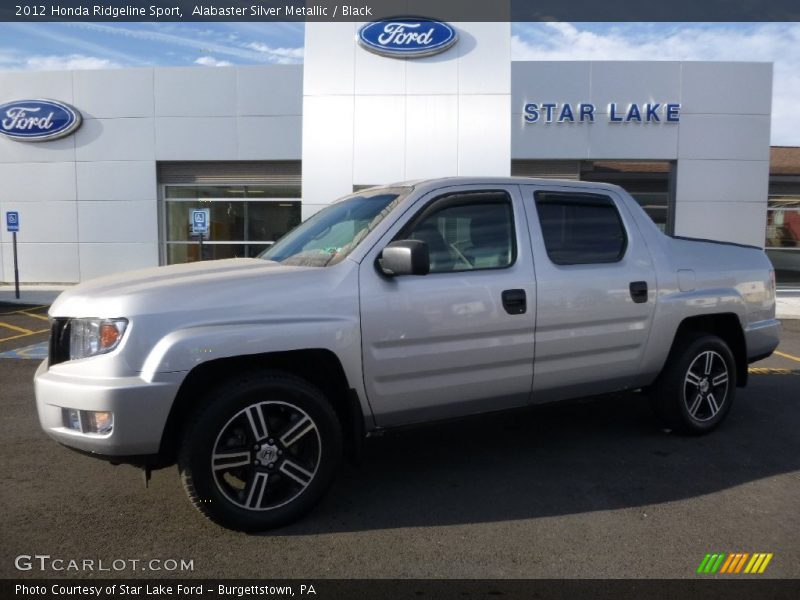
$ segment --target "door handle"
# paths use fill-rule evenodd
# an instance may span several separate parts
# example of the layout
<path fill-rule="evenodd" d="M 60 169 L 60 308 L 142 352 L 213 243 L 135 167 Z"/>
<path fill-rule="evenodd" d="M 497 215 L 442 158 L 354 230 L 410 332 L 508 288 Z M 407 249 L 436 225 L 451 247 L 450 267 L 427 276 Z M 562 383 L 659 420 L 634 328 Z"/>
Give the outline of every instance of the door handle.
<path fill-rule="evenodd" d="M 522 289 L 510 289 L 502 292 L 502 299 L 503 305 L 507 313 L 513 315 L 525 313 L 527 309 L 526 292 Z"/>
<path fill-rule="evenodd" d="M 635 282 L 631 282 L 629 286 L 630 293 L 632 300 L 636 303 L 646 303 L 648 299 L 648 286 L 646 281 L 637 281 Z"/>

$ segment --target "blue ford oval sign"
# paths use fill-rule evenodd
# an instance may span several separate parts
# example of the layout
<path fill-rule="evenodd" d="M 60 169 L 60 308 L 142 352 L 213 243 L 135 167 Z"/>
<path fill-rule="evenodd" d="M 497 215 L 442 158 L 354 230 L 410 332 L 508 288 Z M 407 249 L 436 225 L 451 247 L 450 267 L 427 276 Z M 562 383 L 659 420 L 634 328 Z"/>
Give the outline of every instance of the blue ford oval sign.
<path fill-rule="evenodd" d="M 15 140 L 32 142 L 52 140 L 68 135 L 77 129 L 81 123 L 81 115 L 77 110 L 66 104 L 54 100 L 36 99 L 34 100 L 21 100 L 10 102 L 0 105 L 0 134 Z"/>
<path fill-rule="evenodd" d="M 428 56 L 442 52 L 453 46 L 458 38 L 456 30 L 448 24 L 440 21 L 403 17 L 372 22 L 365 25 L 358 31 L 358 40 L 361 46 L 372 52 L 389 57 L 410 58 Z"/>

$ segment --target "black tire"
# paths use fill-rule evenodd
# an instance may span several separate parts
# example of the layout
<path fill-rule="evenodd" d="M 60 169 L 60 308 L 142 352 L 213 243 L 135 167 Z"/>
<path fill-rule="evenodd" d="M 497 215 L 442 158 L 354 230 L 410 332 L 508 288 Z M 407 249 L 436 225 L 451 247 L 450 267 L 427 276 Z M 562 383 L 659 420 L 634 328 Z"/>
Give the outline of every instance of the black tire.
<path fill-rule="evenodd" d="M 342 461 L 342 428 L 332 407 L 320 390 L 299 378 L 279 372 L 246 375 L 208 393 L 186 426 L 178 458 L 178 466 L 184 487 L 193 505 L 210 520 L 230 529 L 252 532 L 263 531 L 290 523 L 309 511 L 323 497 Z"/>
<path fill-rule="evenodd" d="M 724 420 L 734 401 L 736 386 L 736 364 L 733 354 L 727 344 L 718 336 L 702 333 L 685 335 L 675 343 L 663 371 L 650 390 L 653 406 L 657 416 L 664 426 L 686 434 L 701 434 L 709 432 L 715 428 Z"/>

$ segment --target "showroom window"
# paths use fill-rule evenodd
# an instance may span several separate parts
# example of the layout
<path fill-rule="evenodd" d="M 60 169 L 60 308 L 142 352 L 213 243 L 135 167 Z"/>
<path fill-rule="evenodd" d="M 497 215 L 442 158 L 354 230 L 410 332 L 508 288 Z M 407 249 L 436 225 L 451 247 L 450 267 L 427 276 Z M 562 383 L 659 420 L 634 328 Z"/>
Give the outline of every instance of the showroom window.
<path fill-rule="evenodd" d="M 596 161 L 582 161 L 580 180 L 611 183 L 621 186 L 636 200 L 661 231 L 670 234 L 673 230 L 671 208 L 676 164 L 671 161 Z"/>
<path fill-rule="evenodd" d="M 189 217 L 192 209 L 209 208 L 210 223 L 209 234 L 203 238 L 202 260 L 243 257 L 254 257 L 266 249 L 301 221 L 300 185 L 261 184 L 256 185 L 164 185 L 162 192 L 163 203 L 162 234 L 164 258 L 166 264 L 193 262 L 201 259 L 198 239 L 191 234 Z"/>
<path fill-rule="evenodd" d="M 776 271 L 776 278 L 780 286 L 795 286 L 800 285 L 800 195 L 770 195 L 768 204 L 766 238 L 765 244 L 767 253 Z"/>

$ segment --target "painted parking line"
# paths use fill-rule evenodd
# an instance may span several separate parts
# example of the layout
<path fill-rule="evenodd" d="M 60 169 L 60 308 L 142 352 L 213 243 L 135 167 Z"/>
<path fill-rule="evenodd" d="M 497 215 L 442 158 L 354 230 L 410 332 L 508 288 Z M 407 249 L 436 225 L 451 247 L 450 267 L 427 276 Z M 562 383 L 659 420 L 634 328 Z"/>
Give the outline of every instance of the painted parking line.
<path fill-rule="evenodd" d="M 783 358 L 784 358 L 798 362 L 800 362 L 800 357 L 790 354 L 782 352 L 775 350 L 774 354 Z"/>
<path fill-rule="evenodd" d="M 41 360 L 47 358 L 48 352 L 48 343 L 47 341 L 0 353 L 0 358 L 22 359 Z"/>
<path fill-rule="evenodd" d="M 48 305 L 42 305 L 38 306 L 29 306 L 11 311 L 0 313 L 0 316 L 12 315 L 17 314 L 23 313 L 27 311 L 33 311 L 48 308 Z"/>
<path fill-rule="evenodd" d="M 25 328 L 19 327 L 18 326 L 3 322 L 0 322 L 0 326 L 14 331 L 28 335 L 34 332 L 33 331 Z"/>
<path fill-rule="evenodd" d="M 765 375 L 800 375 L 800 371 L 791 369 L 783 368 L 755 367 L 751 367 L 747 370 L 750 374 Z"/>
<path fill-rule="evenodd" d="M 18 314 L 33 318 L 38 319 L 45 321 L 49 321 L 49 317 L 45 314 L 41 314 L 31 313 L 26 311 L 22 311 L 18 313 Z"/>
<path fill-rule="evenodd" d="M 6 342 L 23 338 L 31 336 L 37 334 L 47 332 L 50 330 L 47 327 L 46 329 L 36 330 L 29 333 L 21 334 L 9 337 L 4 338 L 0 338 L 0 342 Z"/>

